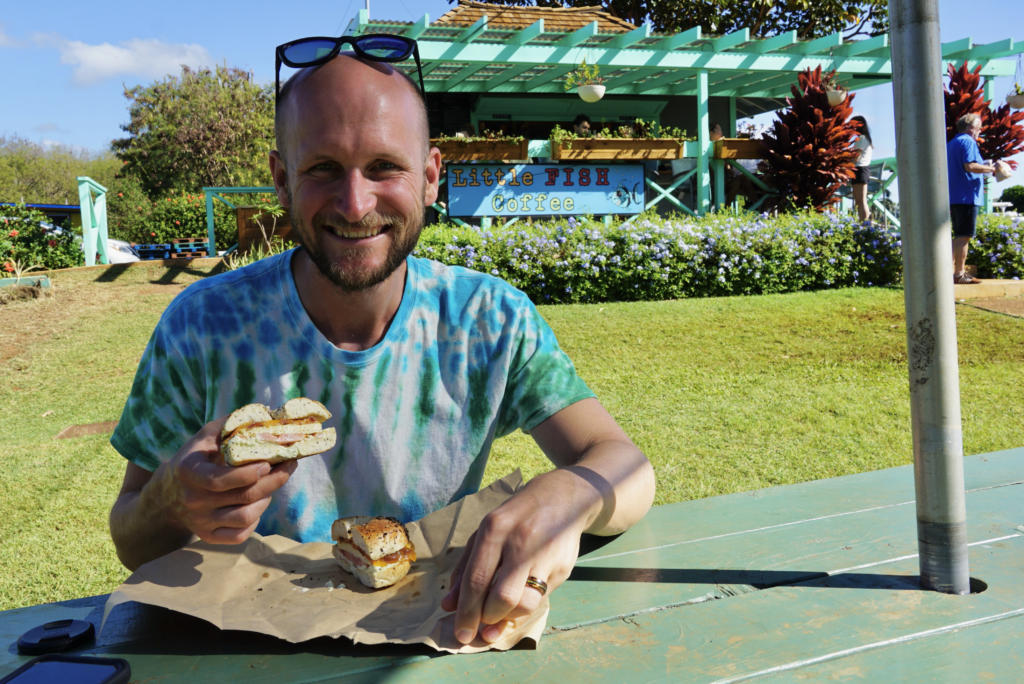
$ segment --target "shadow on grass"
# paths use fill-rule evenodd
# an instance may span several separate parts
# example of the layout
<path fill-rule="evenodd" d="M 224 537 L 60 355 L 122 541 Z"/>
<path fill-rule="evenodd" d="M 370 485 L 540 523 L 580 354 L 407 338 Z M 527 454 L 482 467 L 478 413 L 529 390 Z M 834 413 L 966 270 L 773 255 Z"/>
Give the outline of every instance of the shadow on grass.
<path fill-rule="evenodd" d="M 189 259 L 179 263 L 170 263 L 166 260 L 144 265 L 154 270 L 164 269 L 162 273 L 158 278 L 148 280 L 149 283 L 166 285 L 175 283 L 176 279 L 183 275 L 192 276 L 196 278 L 203 278 L 226 271 L 227 267 L 222 260 L 218 260 L 214 263 L 197 267 L 193 265 L 193 260 Z M 142 264 L 146 262 L 135 262 L 131 263 L 112 264 L 105 268 L 95 280 L 95 282 L 108 283 L 117 281 L 133 268 L 138 268 L 137 264 Z"/>

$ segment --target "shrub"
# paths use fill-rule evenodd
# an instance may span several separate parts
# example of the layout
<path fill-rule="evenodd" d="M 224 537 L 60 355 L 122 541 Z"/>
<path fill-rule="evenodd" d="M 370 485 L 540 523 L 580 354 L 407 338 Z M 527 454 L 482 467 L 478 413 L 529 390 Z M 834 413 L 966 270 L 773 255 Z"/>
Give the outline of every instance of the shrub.
<path fill-rule="evenodd" d="M 84 261 L 80 239 L 72 230 L 51 225 L 44 213 L 22 206 L 0 206 L 0 267 L 5 277 L 19 270 L 35 267 L 44 270 L 48 270 L 82 265 Z"/>
<path fill-rule="evenodd" d="M 137 184 L 127 182 L 116 192 L 108 192 L 108 204 L 112 220 L 108 220 L 108 233 L 110 237 L 138 244 L 169 243 L 175 238 L 194 237 L 206 238 L 207 232 L 205 195 L 201 193 L 177 193 L 152 201 L 146 198 Z M 237 226 L 234 211 L 222 202 L 214 201 L 214 214 L 217 249 L 224 250 L 237 242 Z"/>
<path fill-rule="evenodd" d="M 979 216 L 977 227 L 977 235 L 971 244 L 967 263 L 976 266 L 978 276 L 984 278 L 1017 279 L 1024 277 L 1024 217 L 1016 216 L 1011 217 L 994 214 Z"/>
<path fill-rule="evenodd" d="M 601 222 L 574 218 L 528 224 L 520 222 L 487 230 L 441 224 L 425 228 L 415 253 L 452 265 L 462 265 L 502 277 L 524 291 L 537 303 L 591 302 L 670 299 L 687 297 L 771 293 L 860 285 L 895 285 L 901 281 L 900 239 L 879 227 L 861 227 L 851 218 L 807 211 L 773 218 L 750 213 L 713 215 L 699 219 L 643 215 L 630 224 L 605 225 Z"/>

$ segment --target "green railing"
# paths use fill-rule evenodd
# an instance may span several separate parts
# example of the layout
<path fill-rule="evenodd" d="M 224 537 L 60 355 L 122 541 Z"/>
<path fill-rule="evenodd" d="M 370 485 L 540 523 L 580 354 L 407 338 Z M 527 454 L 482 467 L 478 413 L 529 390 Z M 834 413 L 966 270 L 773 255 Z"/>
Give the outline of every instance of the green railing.
<path fill-rule="evenodd" d="M 210 186 L 201 188 L 205 198 L 206 206 L 207 240 L 207 254 L 212 257 L 217 255 L 215 236 L 214 205 L 214 199 L 219 200 L 232 209 L 237 209 L 236 205 L 221 195 L 228 194 L 245 194 L 276 193 L 275 187 L 269 186 L 230 187 Z"/>

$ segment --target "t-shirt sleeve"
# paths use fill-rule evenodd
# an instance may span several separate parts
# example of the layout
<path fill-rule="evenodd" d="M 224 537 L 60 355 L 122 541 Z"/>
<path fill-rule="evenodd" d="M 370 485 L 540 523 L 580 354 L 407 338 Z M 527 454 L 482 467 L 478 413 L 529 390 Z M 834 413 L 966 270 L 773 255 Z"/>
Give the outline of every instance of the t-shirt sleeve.
<path fill-rule="evenodd" d="M 205 404 L 203 387 L 197 382 L 196 357 L 187 351 L 188 342 L 173 331 L 182 329 L 176 321 L 175 309 L 172 305 L 164 314 L 153 333 L 140 361 L 130 393 L 111 439 L 112 446 L 129 461 L 146 470 L 153 471 L 161 463 L 170 459 L 188 438 L 198 431 L 205 423 L 204 416 L 197 413 Z"/>
<path fill-rule="evenodd" d="M 573 363 L 560 347 L 553 332 L 530 301 L 524 296 L 517 323 L 508 380 L 497 427 L 498 436 L 507 434 L 518 428 L 527 432 L 557 412 L 578 401 L 596 396 L 577 373 Z"/>

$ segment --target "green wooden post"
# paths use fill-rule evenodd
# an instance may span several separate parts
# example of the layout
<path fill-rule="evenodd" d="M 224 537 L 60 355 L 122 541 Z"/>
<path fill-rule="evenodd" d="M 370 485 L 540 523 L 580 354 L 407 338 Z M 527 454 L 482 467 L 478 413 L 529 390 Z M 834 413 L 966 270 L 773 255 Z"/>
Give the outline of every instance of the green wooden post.
<path fill-rule="evenodd" d="M 96 255 L 100 255 L 100 263 L 109 265 L 108 238 L 108 232 L 105 197 L 107 189 L 88 177 L 77 177 L 82 225 L 83 250 L 87 267 L 95 265 Z"/>
<path fill-rule="evenodd" d="M 736 137 L 737 131 L 736 125 L 737 117 L 736 96 L 728 97 L 728 115 L 727 128 L 726 130 L 729 137 Z"/>
<path fill-rule="evenodd" d="M 213 188 L 203 188 L 206 205 L 206 218 L 208 238 L 207 247 L 207 252 L 208 256 L 216 256 L 215 239 L 215 229 L 213 205 L 214 195 Z"/>
<path fill-rule="evenodd" d="M 715 186 L 714 199 L 714 206 L 717 211 L 724 206 L 725 181 L 725 163 L 723 159 L 712 158 L 710 163 L 713 173 Z"/>
<path fill-rule="evenodd" d="M 707 213 L 710 207 L 710 177 L 709 162 L 711 155 L 711 144 L 709 135 L 708 86 L 708 70 L 700 70 L 697 75 L 698 90 L 697 97 L 697 141 L 698 145 L 697 166 L 698 172 L 697 195 L 697 215 L 703 215 Z"/>

